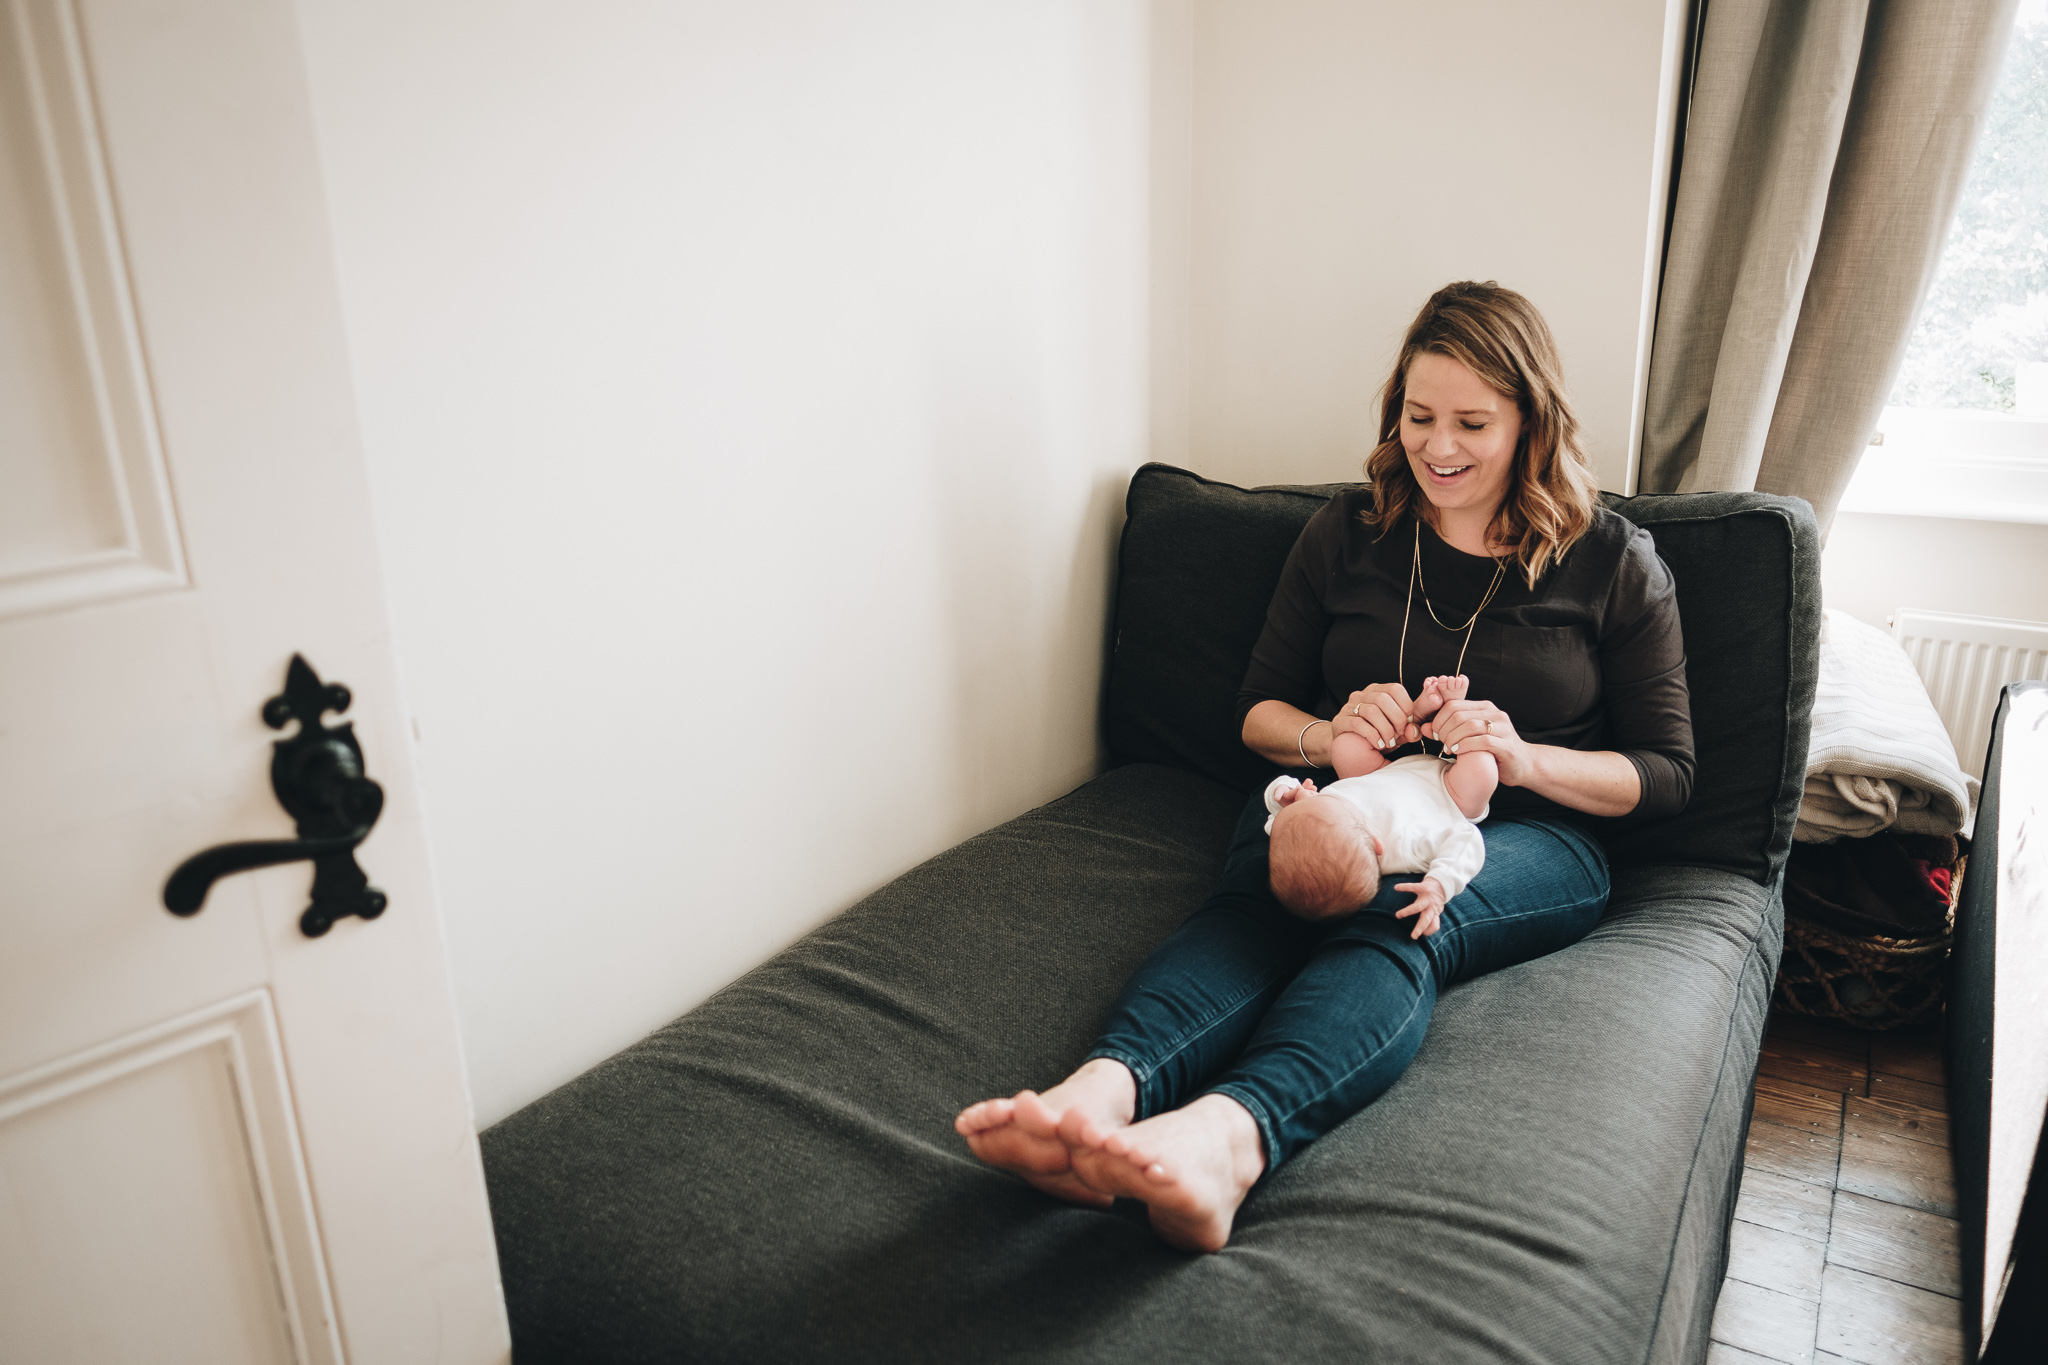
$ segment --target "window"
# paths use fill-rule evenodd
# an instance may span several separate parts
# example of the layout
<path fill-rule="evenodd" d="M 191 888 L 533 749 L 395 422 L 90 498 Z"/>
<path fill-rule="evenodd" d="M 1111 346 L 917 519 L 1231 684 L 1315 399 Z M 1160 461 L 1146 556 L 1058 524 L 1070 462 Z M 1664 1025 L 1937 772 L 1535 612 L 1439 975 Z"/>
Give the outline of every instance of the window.
<path fill-rule="evenodd" d="M 1842 509 L 2048 523 L 2048 0 L 2022 0 L 2006 58 L 1935 279 L 1929 289 L 1878 429 L 1841 503 Z"/>

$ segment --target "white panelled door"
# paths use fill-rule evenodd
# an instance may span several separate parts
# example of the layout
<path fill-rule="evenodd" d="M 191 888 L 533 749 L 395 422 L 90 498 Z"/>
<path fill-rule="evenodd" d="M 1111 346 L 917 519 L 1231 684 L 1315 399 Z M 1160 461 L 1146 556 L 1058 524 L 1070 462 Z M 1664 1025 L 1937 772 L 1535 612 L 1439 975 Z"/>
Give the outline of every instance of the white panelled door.
<path fill-rule="evenodd" d="M 509 1354 L 491 1233 L 370 522 L 298 33 L 291 0 L 0 0 L 0 1362 L 484 1362 Z M 226 877 L 188 920 L 163 909 L 165 876 L 191 853 L 229 841 L 294 837 L 269 788 L 272 733 L 258 717 L 296 651 L 355 697 L 348 713 L 386 805 L 358 857 L 390 906 L 378 919 L 344 918 L 321 938 L 300 932 L 311 876 L 305 861 Z"/>

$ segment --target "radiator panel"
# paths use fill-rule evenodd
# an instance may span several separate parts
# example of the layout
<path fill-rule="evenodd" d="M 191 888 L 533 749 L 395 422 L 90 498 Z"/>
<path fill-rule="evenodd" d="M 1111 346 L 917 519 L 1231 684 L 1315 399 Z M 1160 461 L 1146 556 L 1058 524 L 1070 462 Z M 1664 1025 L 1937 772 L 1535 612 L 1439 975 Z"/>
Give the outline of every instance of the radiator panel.
<path fill-rule="evenodd" d="M 1892 619 L 1893 635 L 1912 661 L 1956 748 L 1958 763 L 1966 773 L 1981 780 L 1999 692 L 2008 682 L 2048 678 L 2048 624 L 1902 608 Z"/>

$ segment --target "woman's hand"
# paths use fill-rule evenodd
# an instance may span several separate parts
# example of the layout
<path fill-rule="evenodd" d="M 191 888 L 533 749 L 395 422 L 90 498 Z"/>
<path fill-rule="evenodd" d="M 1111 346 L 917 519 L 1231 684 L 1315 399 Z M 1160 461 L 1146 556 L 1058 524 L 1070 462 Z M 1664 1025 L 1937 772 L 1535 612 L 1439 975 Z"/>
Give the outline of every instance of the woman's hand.
<path fill-rule="evenodd" d="M 1415 741 L 1421 733 L 1413 718 L 1414 701 L 1400 683 L 1375 683 L 1353 693 L 1345 700 L 1333 722 L 1335 733 L 1354 732 L 1360 734 L 1377 749 L 1391 749 Z"/>
<path fill-rule="evenodd" d="M 1510 718 L 1490 701 L 1466 699 L 1445 703 L 1422 733 L 1443 743 L 1448 753 L 1483 752 L 1494 755 L 1501 785 L 1525 788 L 1569 808 L 1598 816 L 1621 816 L 1633 810 L 1641 798 L 1641 780 L 1633 763 L 1621 753 L 1610 751 L 1584 751 L 1527 742 L 1517 732 Z"/>
<path fill-rule="evenodd" d="M 1490 701 L 1466 698 L 1445 702 L 1421 733 L 1442 743 L 1447 753 L 1484 752 L 1495 756 L 1501 784 L 1511 786 L 1528 786 L 1534 775 L 1533 748 L 1520 737 L 1509 716 Z"/>

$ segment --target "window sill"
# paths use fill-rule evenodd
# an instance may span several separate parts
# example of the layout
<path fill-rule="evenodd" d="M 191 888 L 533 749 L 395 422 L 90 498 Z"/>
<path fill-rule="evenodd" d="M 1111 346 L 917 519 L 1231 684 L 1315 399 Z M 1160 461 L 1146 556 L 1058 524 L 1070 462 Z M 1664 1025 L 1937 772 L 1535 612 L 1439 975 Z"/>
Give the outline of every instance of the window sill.
<path fill-rule="evenodd" d="M 2016 417 L 2004 413 L 1886 408 L 1879 424 L 1885 443 L 1867 448 L 1838 508 L 1842 511 L 2048 525 L 2048 421 Z"/>

